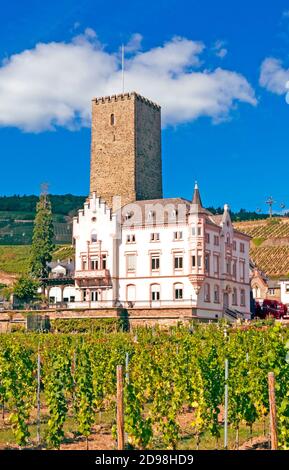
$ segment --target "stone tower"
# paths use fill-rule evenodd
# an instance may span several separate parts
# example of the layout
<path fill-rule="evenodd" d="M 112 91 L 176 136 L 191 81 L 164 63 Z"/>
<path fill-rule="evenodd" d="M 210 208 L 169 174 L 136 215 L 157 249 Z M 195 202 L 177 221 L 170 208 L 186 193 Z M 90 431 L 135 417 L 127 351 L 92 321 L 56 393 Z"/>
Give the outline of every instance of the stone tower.
<path fill-rule="evenodd" d="M 92 109 L 91 165 L 90 174 L 90 192 L 96 192 L 112 209 L 113 196 L 121 196 L 121 207 L 136 200 L 157 199 L 162 198 L 162 173 L 161 150 L 161 122 L 160 107 L 134 92 L 102 98 L 93 100 Z"/>

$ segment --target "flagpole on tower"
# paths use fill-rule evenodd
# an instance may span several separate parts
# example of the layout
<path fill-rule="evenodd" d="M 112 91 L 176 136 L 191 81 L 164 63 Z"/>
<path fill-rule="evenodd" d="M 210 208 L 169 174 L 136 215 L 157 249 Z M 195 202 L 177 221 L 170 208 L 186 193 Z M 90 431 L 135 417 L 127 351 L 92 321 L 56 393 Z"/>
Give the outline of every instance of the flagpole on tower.
<path fill-rule="evenodd" d="M 124 46 L 122 43 L 122 93 L 124 93 Z"/>

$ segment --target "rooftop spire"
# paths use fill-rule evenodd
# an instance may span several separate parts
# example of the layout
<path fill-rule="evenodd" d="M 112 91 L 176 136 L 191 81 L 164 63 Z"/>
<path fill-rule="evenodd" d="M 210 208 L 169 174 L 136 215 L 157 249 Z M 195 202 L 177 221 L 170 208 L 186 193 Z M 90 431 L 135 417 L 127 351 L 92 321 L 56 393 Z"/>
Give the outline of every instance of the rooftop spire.
<path fill-rule="evenodd" d="M 198 185 L 196 181 L 195 184 L 193 198 L 192 203 L 198 205 L 199 208 L 203 208 L 201 198 Z"/>

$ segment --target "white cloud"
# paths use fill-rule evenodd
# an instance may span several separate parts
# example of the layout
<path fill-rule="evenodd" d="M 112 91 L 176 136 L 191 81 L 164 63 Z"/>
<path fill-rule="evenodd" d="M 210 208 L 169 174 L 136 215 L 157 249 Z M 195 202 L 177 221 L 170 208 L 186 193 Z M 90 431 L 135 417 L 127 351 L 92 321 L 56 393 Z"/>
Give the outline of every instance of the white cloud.
<path fill-rule="evenodd" d="M 121 76 L 119 52 L 109 54 L 98 40 L 93 29 L 87 29 L 84 34 L 76 36 L 70 43 L 38 43 L 35 48 L 12 56 L 3 62 L 0 68 L 0 126 L 14 126 L 26 131 L 39 132 L 61 126 L 71 129 L 90 125 L 91 99 L 95 96 L 114 94 L 121 92 Z M 202 69 L 200 56 L 205 46 L 201 43 L 178 37 L 174 38 L 162 46 L 153 48 L 145 52 L 137 52 L 141 42 L 141 35 L 134 35 L 131 40 L 131 53 L 126 60 L 125 85 L 126 91 L 136 91 L 157 102 L 162 105 L 163 125 L 171 125 L 191 121 L 201 116 L 207 116 L 216 121 L 226 119 L 237 102 L 243 102 L 255 105 L 256 101 L 253 89 L 243 75 L 220 68 L 214 70 Z"/>
<path fill-rule="evenodd" d="M 141 34 L 137 33 L 136 33 L 134 34 L 133 34 L 128 42 L 125 46 L 125 51 L 131 53 L 138 51 L 141 49 L 141 45 L 142 41 L 143 38 Z"/>
<path fill-rule="evenodd" d="M 261 86 L 265 88 L 269 91 L 276 94 L 280 95 L 285 94 L 288 90 L 286 85 L 289 79 L 289 69 L 284 68 L 281 61 L 275 58 L 270 57 L 264 60 L 261 66 L 261 70 L 259 82 Z"/>
<path fill-rule="evenodd" d="M 216 41 L 213 47 L 213 51 L 214 51 L 216 56 L 222 59 L 227 55 L 228 51 L 226 47 L 225 48 L 226 43 L 224 41 L 220 40 Z"/>

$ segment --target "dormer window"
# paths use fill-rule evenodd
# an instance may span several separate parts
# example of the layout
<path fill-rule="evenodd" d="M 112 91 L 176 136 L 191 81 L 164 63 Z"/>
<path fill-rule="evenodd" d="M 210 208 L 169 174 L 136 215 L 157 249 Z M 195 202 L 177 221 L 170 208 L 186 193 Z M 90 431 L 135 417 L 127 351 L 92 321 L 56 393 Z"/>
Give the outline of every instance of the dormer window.
<path fill-rule="evenodd" d="M 125 215 L 125 220 L 128 220 L 132 217 L 133 213 L 131 212 L 127 212 Z"/>
<path fill-rule="evenodd" d="M 113 114 L 111 114 L 110 119 L 110 123 L 113 127 L 115 124 L 115 115 Z"/>
<path fill-rule="evenodd" d="M 153 218 L 154 214 L 154 213 L 151 209 L 148 213 L 148 219 L 151 220 Z"/>
<path fill-rule="evenodd" d="M 177 210 L 173 209 L 175 210 L 172 210 L 172 217 L 175 218 L 176 218 L 177 214 Z"/>

